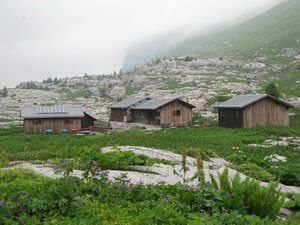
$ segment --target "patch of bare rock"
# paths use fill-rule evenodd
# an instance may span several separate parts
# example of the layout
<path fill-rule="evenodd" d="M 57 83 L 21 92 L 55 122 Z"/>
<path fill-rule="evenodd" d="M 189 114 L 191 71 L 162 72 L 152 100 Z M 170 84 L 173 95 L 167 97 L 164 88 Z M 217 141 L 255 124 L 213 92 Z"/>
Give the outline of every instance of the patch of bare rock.
<path fill-rule="evenodd" d="M 157 149 L 143 147 L 129 146 L 121 146 L 116 149 L 112 147 L 105 147 L 101 149 L 103 153 L 114 151 L 131 151 L 136 154 L 145 155 L 149 157 L 170 161 L 173 165 L 155 164 L 151 166 L 137 166 L 130 168 L 134 171 L 106 170 L 105 173 L 110 181 L 114 182 L 118 180 L 121 176 L 125 176 L 131 184 L 171 184 L 182 183 L 184 175 L 182 169 L 181 160 L 182 162 L 182 155 L 171 152 Z M 29 168 L 44 176 L 52 178 L 59 178 L 63 176 L 62 174 L 56 173 L 53 165 L 49 164 L 36 164 L 29 162 L 16 162 L 6 169 L 21 168 Z M 222 173 L 229 163 L 223 159 L 217 158 L 211 158 L 210 161 L 204 161 L 204 166 L 205 180 L 210 182 L 210 174 L 217 178 L 219 173 Z M 186 160 L 188 169 L 185 175 L 185 178 L 188 185 L 192 187 L 198 185 L 198 180 L 194 178 L 197 171 L 196 159 L 188 156 Z M 284 193 L 300 193 L 300 187 L 290 186 L 279 184 L 279 190 Z M 75 170 L 69 175 L 76 177 L 82 178 L 83 171 L 79 170 Z M 228 168 L 230 177 L 233 178 L 238 173 L 235 169 Z M 239 173 L 242 180 L 247 179 L 246 175 Z M 266 182 L 260 182 L 263 187 L 269 184 Z"/>

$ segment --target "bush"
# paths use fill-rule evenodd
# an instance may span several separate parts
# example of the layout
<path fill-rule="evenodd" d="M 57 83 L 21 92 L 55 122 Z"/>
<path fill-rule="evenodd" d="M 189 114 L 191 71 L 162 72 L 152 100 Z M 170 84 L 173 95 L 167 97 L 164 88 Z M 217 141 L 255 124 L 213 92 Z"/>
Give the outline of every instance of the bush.
<path fill-rule="evenodd" d="M 268 83 L 265 88 L 265 93 L 275 97 L 278 98 L 279 98 L 280 94 L 279 91 L 276 86 L 273 82 L 269 83 Z"/>
<path fill-rule="evenodd" d="M 280 182 L 284 184 L 289 185 L 300 186 L 300 172 L 296 171 L 298 170 L 294 170 L 282 169 L 284 170 L 282 174 L 280 176 Z"/>
<path fill-rule="evenodd" d="M 224 192 L 223 196 L 223 200 L 225 207 L 233 209 L 245 214 L 254 214 L 263 218 L 267 217 L 272 219 L 276 219 L 278 213 L 284 202 L 284 197 L 277 190 L 277 183 L 271 183 L 266 187 L 262 187 L 258 181 L 252 180 L 251 181 L 248 177 L 245 181 L 241 181 L 239 174 L 236 174 L 232 181 L 229 177 L 228 172 L 227 167 L 222 174 L 219 174 L 219 185 L 215 178 L 211 175 L 211 180 L 214 187 Z"/>
<path fill-rule="evenodd" d="M 295 213 L 295 217 L 299 219 L 300 219 L 300 194 L 296 194 L 292 196 L 291 201 L 290 201 L 285 204 L 285 208 L 286 207 L 294 211 Z"/>
<path fill-rule="evenodd" d="M 193 148 L 191 147 L 187 149 L 187 155 L 188 155 L 195 158 L 200 154 L 201 158 L 204 160 L 208 161 L 210 157 L 215 157 L 215 158 L 219 156 L 214 152 L 215 151 L 209 149 L 205 150 L 200 148 Z"/>
<path fill-rule="evenodd" d="M 229 161 L 234 164 L 238 165 L 246 163 L 248 158 L 247 155 L 246 155 L 242 153 L 235 153 L 231 155 L 226 158 Z"/>
<path fill-rule="evenodd" d="M 241 165 L 237 167 L 238 171 L 239 171 L 251 177 L 261 181 L 266 181 L 268 182 L 276 180 L 274 176 L 255 164 L 249 163 L 244 163 L 246 164 L 241 164 Z"/>

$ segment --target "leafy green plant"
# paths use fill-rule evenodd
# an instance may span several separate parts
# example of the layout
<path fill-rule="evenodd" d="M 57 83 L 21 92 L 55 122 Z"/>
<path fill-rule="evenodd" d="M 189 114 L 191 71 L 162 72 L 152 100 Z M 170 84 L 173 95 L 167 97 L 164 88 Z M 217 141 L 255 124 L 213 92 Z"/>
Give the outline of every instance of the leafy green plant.
<path fill-rule="evenodd" d="M 286 207 L 294 211 L 295 213 L 295 218 L 296 216 L 299 220 L 300 218 L 300 194 L 294 194 L 291 199 L 291 201 L 287 201 L 289 202 L 285 203 L 285 207 Z"/>
<path fill-rule="evenodd" d="M 259 216 L 263 218 L 268 217 L 272 219 L 276 219 L 278 213 L 284 202 L 284 197 L 277 190 L 278 183 L 271 183 L 266 187 L 260 186 L 259 182 L 248 178 L 244 181 L 241 181 L 239 174 L 236 174 L 234 178 L 231 180 L 228 173 L 227 167 L 222 174 L 219 174 L 219 184 L 212 174 L 211 176 L 210 174 L 212 185 L 213 183 L 214 187 L 224 192 L 224 198 L 223 200 L 226 207 L 236 210 L 242 213 L 249 214 L 254 214 Z"/>
<path fill-rule="evenodd" d="M 277 98 L 279 98 L 280 93 L 279 92 L 278 88 L 276 86 L 273 82 L 269 83 L 268 83 L 265 88 L 265 93 Z"/>
<path fill-rule="evenodd" d="M 151 166 L 155 163 L 159 163 L 171 165 L 173 164 L 167 160 L 163 160 L 151 158 L 144 155 L 139 155 L 134 153 L 130 151 L 118 151 L 116 147 L 116 150 L 107 153 L 103 153 L 100 151 L 89 149 L 85 149 L 82 153 L 80 157 L 80 164 L 79 168 L 87 169 L 90 170 L 97 167 L 103 170 L 113 169 L 116 170 L 133 170 L 131 166 Z"/>
<path fill-rule="evenodd" d="M 76 161 L 73 159 L 59 159 L 54 162 L 55 166 L 55 173 L 60 174 L 62 174 L 63 178 L 66 178 L 70 176 L 76 166 Z"/>
<path fill-rule="evenodd" d="M 247 164 L 242 164 L 237 167 L 238 171 L 247 175 L 258 180 L 262 181 L 266 181 L 268 182 L 276 180 L 274 176 L 263 169 L 255 164 L 249 163 L 245 163 Z"/>
<path fill-rule="evenodd" d="M 186 149 L 183 149 L 182 152 L 182 156 L 181 169 L 183 172 L 183 184 L 185 185 L 187 184 L 186 173 L 188 170 L 187 163 L 186 159 L 187 161 L 187 153 Z"/>
<path fill-rule="evenodd" d="M 199 182 L 205 182 L 205 175 L 203 169 L 204 168 L 204 164 L 202 158 L 200 154 L 198 154 L 196 158 L 197 168 L 197 175 Z"/>

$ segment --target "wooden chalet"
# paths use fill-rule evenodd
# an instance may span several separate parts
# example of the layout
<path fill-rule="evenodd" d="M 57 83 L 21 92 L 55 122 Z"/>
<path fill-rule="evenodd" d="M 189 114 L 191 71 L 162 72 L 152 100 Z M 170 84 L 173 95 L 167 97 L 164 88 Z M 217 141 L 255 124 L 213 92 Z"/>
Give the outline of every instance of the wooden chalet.
<path fill-rule="evenodd" d="M 289 126 L 289 120 L 288 109 L 293 106 L 281 100 L 269 95 L 265 94 L 259 95 L 242 95 L 236 96 L 214 107 L 218 109 L 219 122 L 219 126 L 223 127 L 234 128 L 242 128 L 240 127 L 249 128 L 259 126 L 277 125 L 282 126 Z"/>
<path fill-rule="evenodd" d="M 111 106 L 111 115 L 110 119 L 111 121 L 126 122 L 132 122 L 132 117 L 131 113 L 130 108 L 149 100 L 151 98 L 143 97 L 133 97 L 125 99 L 124 100 L 117 103 Z"/>
<path fill-rule="evenodd" d="M 85 126 L 93 125 L 92 122 L 91 116 L 83 112 L 82 107 L 80 106 L 26 106 L 21 108 L 21 116 L 24 120 L 24 130 L 26 134 L 38 134 L 45 133 L 50 130 L 56 133 L 60 133 L 64 130 L 75 129 L 82 129 L 82 124 Z"/>
<path fill-rule="evenodd" d="M 178 98 L 168 98 L 166 99 L 152 99 L 131 108 L 132 118 L 134 122 L 144 123 L 148 124 L 169 125 L 184 125 L 191 124 L 192 120 L 192 108 L 196 107 Z"/>
<path fill-rule="evenodd" d="M 81 118 L 81 128 L 90 128 L 90 126 L 94 126 L 95 121 L 96 121 L 98 120 L 89 114 L 85 112 L 84 111 L 84 116 L 85 117 Z"/>

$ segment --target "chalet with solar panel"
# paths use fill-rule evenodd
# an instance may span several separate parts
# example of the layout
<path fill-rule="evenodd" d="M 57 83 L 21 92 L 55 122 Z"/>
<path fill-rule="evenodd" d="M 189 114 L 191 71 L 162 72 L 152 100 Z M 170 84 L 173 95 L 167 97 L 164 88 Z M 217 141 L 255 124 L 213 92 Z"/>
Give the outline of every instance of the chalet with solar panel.
<path fill-rule="evenodd" d="M 219 126 L 223 127 L 232 128 L 249 128 L 257 126 L 267 126 L 271 125 L 284 126 L 289 126 L 289 120 L 288 109 L 294 106 L 272 96 L 265 94 L 261 95 L 242 95 L 236 96 L 230 99 L 215 106 L 218 110 L 219 122 Z"/>
<path fill-rule="evenodd" d="M 21 108 L 21 116 L 24 120 L 24 130 L 26 134 L 38 134 L 45 133 L 49 131 L 56 133 L 60 133 L 63 131 L 67 131 L 73 129 L 78 130 L 82 128 L 82 121 L 86 121 L 85 118 L 85 114 L 83 111 L 81 106 L 26 106 Z M 86 123 L 91 122 L 88 119 Z"/>
<path fill-rule="evenodd" d="M 151 98 L 143 97 L 132 97 L 123 100 L 115 104 L 110 107 L 111 111 L 111 115 L 110 119 L 111 121 L 126 122 L 133 122 L 133 120 L 131 112 L 131 108 L 144 102 L 149 100 Z"/>

